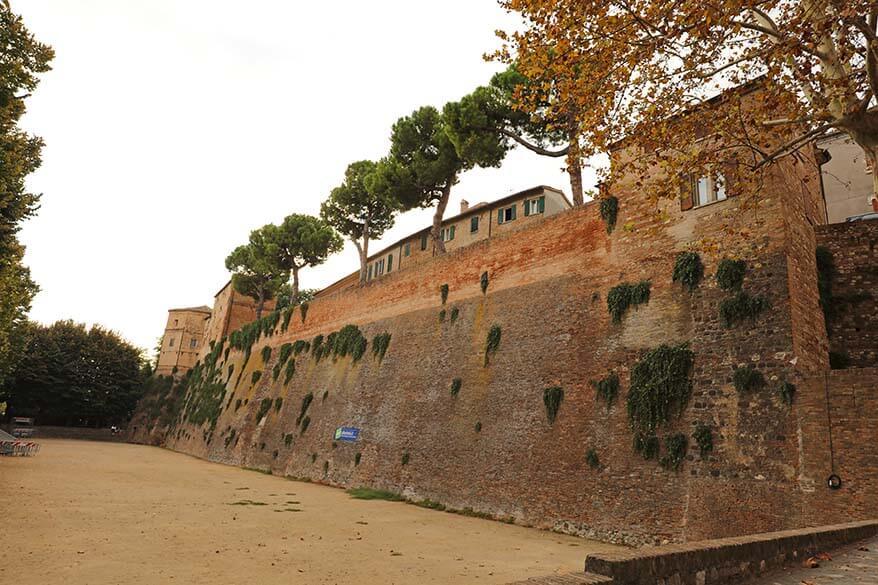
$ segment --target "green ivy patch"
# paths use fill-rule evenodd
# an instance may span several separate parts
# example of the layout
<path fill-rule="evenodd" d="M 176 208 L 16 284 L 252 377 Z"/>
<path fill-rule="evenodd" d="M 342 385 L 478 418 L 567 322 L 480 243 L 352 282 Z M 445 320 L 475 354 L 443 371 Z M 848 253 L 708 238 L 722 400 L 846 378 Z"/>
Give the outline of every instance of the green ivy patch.
<path fill-rule="evenodd" d="M 633 446 L 635 451 L 640 454 L 646 460 L 651 460 L 657 458 L 660 450 L 660 444 L 659 440 L 655 434 L 648 435 L 648 434 L 635 433 Z"/>
<path fill-rule="evenodd" d="M 728 299 L 723 300 L 720 304 L 719 310 L 720 320 L 724 328 L 731 328 L 742 320 L 747 319 L 755 320 L 761 313 L 770 308 L 770 303 L 764 296 L 752 296 L 743 291 L 739 291 L 736 295 Z"/>
<path fill-rule="evenodd" d="M 372 343 L 373 355 L 378 358 L 379 362 L 383 361 L 385 355 L 389 346 L 391 338 L 391 334 L 387 332 L 374 336 Z"/>
<path fill-rule="evenodd" d="M 304 396 L 301 403 L 300 412 L 296 420 L 297 427 L 301 424 L 306 417 L 307 411 L 310 405 L 313 400 L 313 393 L 309 393 Z"/>
<path fill-rule="evenodd" d="M 732 379 L 735 389 L 739 392 L 749 392 L 758 390 L 765 386 L 765 379 L 762 373 L 751 365 L 744 367 L 736 367 L 733 371 Z"/>
<path fill-rule="evenodd" d="M 681 414 L 688 403 L 692 390 L 692 371 L 694 363 L 694 355 L 686 343 L 678 346 L 662 345 L 645 353 L 631 371 L 631 379 L 627 402 L 627 411 L 630 425 L 636 434 L 647 436 L 653 435 L 659 426 L 668 422 L 671 416 Z"/>
<path fill-rule="evenodd" d="M 746 262 L 742 260 L 734 260 L 726 258 L 719 262 L 716 274 L 716 281 L 721 289 L 727 291 L 740 291 L 743 284 L 744 276 L 746 272 Z"/>
<path fill-rule="evenodd" d="M 615 373 L 611 373 L 603 379 L 596 381 L 592 381 L 591 383 L 595 390 L 596 396 L 600 398 L 606 403 L 608 407 L 613 404 L 618 394 L 620 386 L 620 381 L 618 375 Z"/>
<path fill-rule="evenodd" d="M 660 465 L 666 469 L 673 470 L 679 470 L 682 464 L 686 454 L 688 443 L 686 435 L 680 433 L 669 435 L 665 437 L 665 454 L 660 460 Z"/>
<path fill-rule="evenodd" d="M 704 269 L 700 256 L 695 252 L 682 252 L 677 255 L 673 272 L 673 281 L 680 283 L 691 292 L 695 290 L 703 277 Z"/>
<path fill-rule="evenodd" d="M 597 452 L 594 448 L 590 448 L 586 453 L 586 462 L 590 468 L 595 469 L 600 468 L 600 461 Z"/>
<path fill-rule="evenodd" d="M 251 377 L 251 384 L 255 384 L 260 380 L 262 375 L 262 371 L 256 371 L 252 372 Z"/>
<path fill-rule="evenodd" d="M 271 398 L 265 398 L 261 400 L 259 408 L 257 413 L 256 420 L 258 421 L 267 415 L 271 408 L 273 402 Z"/>
<path fill-rule="evenodd" d="M 693 437 L 702 457 L 705 457 L 708 453 L 713 451 L 713 436 L 711 428 L 707 425 L 703 423 L 697 423 L 693 433 Z"/>
<path fill-rule="evenodd" d="M 778 387 L 777 392 L 782 402 L 787 406 L 791 406 L 793 401 L 796 390 L 796 386 L 788 381 L 782 381 Z"/>
<path fill-rule="evenodd" d="M 458 395 L 460 390 L 462 386 L 462 381 L 460 378 L 456 378 L 452 381 L 451 388 L 451 394 L 454 398 Z"/>
<path fill-rule="evenodd" d="M 551 387 L 545 389 L 543 393 L 543 400 L 549 424 L 553 424 L 559 411 L 562 400 L 563 402 L 564 392 L 561 387 Z"/>
<path fill-rule="evenodd" d="M 612 233 L 616 225 L 618 212 L 618 199 L 612 195 L 601 199 L 599 209 L 600 215 L 606 226 L 606 230 L 608 234 Z"/>
<path fill-rule="evenodd" d="M 490 356 L 494 355 L 499 347 L 502 334 L 501 326 L 495 324 L 491 326 L 486 339 L 486 345 L 484 357 L 484 365 L 488 366 Z"/>
<path fill-rule="evenodd" d="M 459 308 L 454 306 L 451 310 L 450 316 L 450 320 L 453 324 L 459 317 Z"/>
<path fill-rule="evenodd" d="M 285 372 L 284 385 L 288 385 L 290 381 L 295 373 L 296 369 L 296 363 L 294 359 L 290 359 L 287 363 L 285 368 Z"/>
<path fill-rule="evenodd" d="M 300 309 L 301 322 L 304 323 L 310 306 L 309 303 L 302 303 L 299 305 Z"/>
<path fill-rule="evenodd" d="M 485 294 L 489 284 L 489 276 L 487 270 L 481 274 L 480 280 L 480 284 L 481 292 Z"/>
<path fill-rule="evenodd" d="M 448 297 L 449 291 L 449 285 L 447 284 L 443 284 L 440 288 L 440 293 L 441 301 L 443 305 L 446 303 Z"/>
<path fill-rule="evenodd" d="M 611 288 L 607 295 L 607 302 L 608 310 L 612 317 L 612 321 L 617 324 L 621 322 L 622 318 L 629 308 L 635 306 L 649 302 L 651 285 L 650 281 L 642 281 L 636 284 L 623 283 Z"/>

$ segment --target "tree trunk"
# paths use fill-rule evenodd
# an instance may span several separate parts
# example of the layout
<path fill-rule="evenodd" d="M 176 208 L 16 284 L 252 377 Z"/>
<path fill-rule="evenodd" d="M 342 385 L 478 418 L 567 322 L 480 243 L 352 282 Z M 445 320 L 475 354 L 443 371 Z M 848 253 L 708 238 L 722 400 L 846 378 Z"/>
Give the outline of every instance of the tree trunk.
<path fill-rule="evenodd" d="M 360 263 L 359 280 L 360 284 L 365 283 L 367 274 L 367 258 L 364 252 L 364 248 L 358 240 L 352 238 L 352 240 L 357 250 Z"/>
<path fill-rule="evenodd" d="M 293 281 L 291 294 L 292 298 L 292 302 L 295 306 L 299 304 L 299 277 L 298 273 L 299 267 L 294 265 L 292 269 Z"/>
<path fill-rule="evenodd" d="M 366 282 L 367 276 L 368 252 L 370 233 L 369 219 L 367 215 L 363 225 L 362 244 L 355 240 L 354 243 L 358 251 L 360 258 L 360 277 L 359 279 L 361 284 Z"/>
<path fill-rule="evenodd" d="M 445 211 L 449 200 L 451 188 L 455 180 L 456 176 L 451 176 L 443 189 L 442 194 L 437 204 L 436 210 L 433 217 L 433 224 L 431 230 L 431 234 L 434 244 L 436 254 L 444 254 L 446 251 L 444 243 L 441 236 L 442 223 Z"/>

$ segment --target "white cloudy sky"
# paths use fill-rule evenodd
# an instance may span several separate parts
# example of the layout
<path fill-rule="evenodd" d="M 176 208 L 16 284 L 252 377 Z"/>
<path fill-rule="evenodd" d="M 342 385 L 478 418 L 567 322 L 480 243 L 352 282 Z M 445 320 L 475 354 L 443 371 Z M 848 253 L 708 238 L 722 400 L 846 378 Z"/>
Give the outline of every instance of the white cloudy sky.
<path fill-rule="evenodd" d="M 494 29 L 515 27 L 516 21 L 492 0 L 446 0 L 440 4 L 414 0 L 294 2 L 270 0 L 13 0 L 13 5 L 39 39 L 54 46 L 58 57 L 29 104 L 24 127 L 46 139 L 43 167 L 29 180 L 33 190 L 44 193 L 39 215 L 24 226 L 21 236 L 27 247 L 26 260 L 42 290 L 35 300 L 31 318 L 43 322 L 69 318 L 113 328 L 140 346 L 151 348 L 161 333 L 169 307 L 208 304 L 227 278 L 223 259 L 234 246 L 245 241 L 250 230 L 294 212 L 314 214 L 351 160 L 380 158 L 388 148 L 390 127 L 397 118 L 424 104 L 441 105 L 486 82 L 499 65 L 482 61 L 481 55 L 497 46 Z M 475 203 L 544 183 L 569 190 L 560 160 L 513 151 L 502 168 L 468 172 L 455 189 L 448 211 L 456 210 L 462 196 Z M 304 287 L 322 287 L 358 268 L 352 244 L 343 252 L 302 276 Z M 389 242 L 428 224 L 430 210 L 406 213 L 384 239 Z"/>

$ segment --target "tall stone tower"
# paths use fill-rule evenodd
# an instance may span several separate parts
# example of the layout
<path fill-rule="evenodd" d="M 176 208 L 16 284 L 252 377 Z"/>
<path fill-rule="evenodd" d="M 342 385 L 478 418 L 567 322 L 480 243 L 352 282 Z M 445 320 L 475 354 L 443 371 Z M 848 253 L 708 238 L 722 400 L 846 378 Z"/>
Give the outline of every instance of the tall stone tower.
<path fill-rule="evenodd" d="M 157 375 L 181 375 L 193 367 L 198 358 L 203 342 L 204 333 L 212 312 L 207 306 L 170 309 L 155 373 Z"/>

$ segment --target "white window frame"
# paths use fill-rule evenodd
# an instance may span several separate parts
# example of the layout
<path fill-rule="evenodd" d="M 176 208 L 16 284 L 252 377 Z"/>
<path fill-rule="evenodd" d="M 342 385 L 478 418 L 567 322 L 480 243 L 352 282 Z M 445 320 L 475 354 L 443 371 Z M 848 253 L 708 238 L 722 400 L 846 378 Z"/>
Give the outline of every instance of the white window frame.
<path fill-rule="evenodd" d="M 711 176 L 704 176 L 696 178 L 693 182 L 692 189 L 693 207 L 701 207 L 726 200 L 728 196 L 725 185 L 726 181 L 724 177 L 721 173 L 717 173 Z"/>

